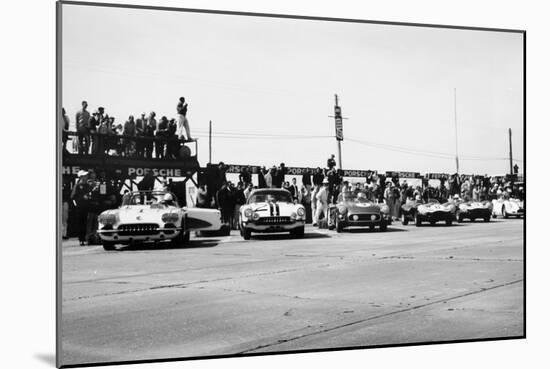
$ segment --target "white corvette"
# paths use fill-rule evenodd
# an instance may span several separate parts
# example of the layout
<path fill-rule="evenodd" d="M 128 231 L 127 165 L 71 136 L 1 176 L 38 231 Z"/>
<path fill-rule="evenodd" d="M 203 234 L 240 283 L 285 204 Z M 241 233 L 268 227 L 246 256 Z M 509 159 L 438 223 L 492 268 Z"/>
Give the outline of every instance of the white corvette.
<path fill-rule="evenodd" d="M 501 216 L 505 218 L 512 216 L 521 217 L 525 214 L 524 203 L 522 200 L 514 198 L 505 199 L 501 197 L 492 201 L 493 207 L 493 211 L 492 213 L 493 217 Z"/>
<path fill-rule="evenodd" d="M 173 193 L 165 191 L 136 191 L 128 193 L 123 197 L 122 204 L 118 209 L 106 210 L 99 215 L 98 221 L 99 225 L 98 232 L 105 250 L 113 250 L 116 244 L 129 244 L 135 242 L 149 242 L 170 241 L 179 246 L 188 243 L 191 230 L 218 230 L 221 226 L 221 215 L 219 210 L 210 209 L 184 208 L 179 207 L 176 197 Z"/>
<path fill-rule="evenodd" d="M 293 203 L 291 195 L 287 190 L 281 189 L 259 189 L 251 192 L 245 205 L 241 206 L 239 214 L 239 223 L 241 235 L 245 240 L 250 239 L 252 232 L 266 233 L 283 232 L 288 232 L 292 235 L 299 237 L 303 237 L 306 216 L 304 207 L 302 205 Z"/>

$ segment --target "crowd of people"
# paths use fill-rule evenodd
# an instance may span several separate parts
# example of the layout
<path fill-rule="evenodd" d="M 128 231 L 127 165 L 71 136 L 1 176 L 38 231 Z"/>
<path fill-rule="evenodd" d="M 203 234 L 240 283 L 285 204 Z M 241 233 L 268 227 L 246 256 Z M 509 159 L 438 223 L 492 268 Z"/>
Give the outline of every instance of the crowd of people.
<path fill-rule="evenodd" d="M 88 101 L 82 101 L 81 108 L 75 115 L 75 123 L 76 133 L 70 134 L 70 120 L 63 107 L 62 112 L 62 142 L 64 152 L 69 152 L 68 143 L 72 136 L 72 152 L 84 155 L 93 155 L 102 154 L 131 157 L 156 158 L 177 158 L 180 154 L 180 150 L 184 147 L 183 143 L 195 140 L 191 136 L 187 115 L 188 105 L 184 97 L 180 97 L 176 107 L 176 118 L 169 119 L 164 115 L 157 121 L 156 112 L 143 113 L 136 120 L 132 114 L 123 124 L 117 124 L 114 117 L 106 113 L 105 108 L 100 106 L 92 114 L 88 110 Z"/>
<path fill-rule="evenodd" d="M 198 189 L 196 206 L 201 207 L 220 208 L 223 220 L 234 229 L 238 228 L 238 216 L 240 207 L 244 204 L 251 191 L 258 188 L 282 188 L 289 191 L 294 202 L 302 204 L 306 210 L 306 222 L 316 225 L 320 219 L 327 217 L 328 206 L 337 202 L 338 195 L 342 192 L 362 192 L 368 200 L 378 203 L 384 203 L 388 205 L 392 217 L 396 219 L 400 216 L 401 207 L 407 200 L 426 201 L 430 199 L 436 199 L 443 203 L 457 197 L 466 201 L 470 200 L 481 201 L 495 199 L 499 197 L 513 195 L 523 199 L 525 194 L 523 186 L 516 186 L 504 177 L 459 175 L 455 174 L 439 179 L 439 185 L 435 186 L 426 179 L 421 179 L 421 184 L 413 185 L 396 177 L 387 178 L 385 175 L 374 172 L 368 172 L 365 178 L 352 183 L 343 179 L 342 172 L 337 169 L 333 154 L 328 160 L 325 168 L 308 169 L 302 174 L 300 184 L 294 176 L 290 182 L 285 180 L 288 170 L 284 163 L 269 168 L 261 167 L 254 173 L 252 167 L 243 167 L 236 183 L 226 180 L 227 168 L 223 161 L 207 170 L 206 180 Z M 253 185 L 252 174 L 257 174 L 257 184 Z"/>

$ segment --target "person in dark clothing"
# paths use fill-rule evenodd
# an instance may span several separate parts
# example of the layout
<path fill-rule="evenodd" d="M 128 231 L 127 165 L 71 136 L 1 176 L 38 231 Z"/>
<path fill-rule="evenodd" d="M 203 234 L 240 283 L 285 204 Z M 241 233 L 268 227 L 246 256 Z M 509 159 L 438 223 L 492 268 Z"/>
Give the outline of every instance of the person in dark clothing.
<path fill-rule="evenodd" d="M 160 120 L 158 124 L 158 128 L 156 132 L 156 139 L 155 144 L 156 158 L 164 158 L 165 156 L 166 141 L 168 136 L 168 120 L 164 115 Z"/>
<path fill-rule="evenodd" d="M 224 182 L 219 190 L 216 195 L 216 200 L 219 208 L 221 212 L 222 222 L 225 223 L 230 223 L 233 207 L 232 205 L 231 192 L 228 186 L 227 182 Z"/>
<path fill-rule="evenodd" d="M 145 120 L 144 122 L 143 135 L 144 139 L 143 144 L 143 155 L 148 159 L 152 158 L 153 154 L 154 139 L 155 131 L 156 127 L 153 125 L 151 120 Z"/>
<path fill-rule="evenodd" d="M 139 157 L 144 157 L 145 155 L 145 147 L 146 143 L 145 139 L 142 139 L 145 137 L 145 133 L 147 122 L 146 116 L 143 112 L 140 119 L 139 117 L 136 121 L 136 138 L 137 136 L 136 145 L 136 155 Z"/>
<path fill-rule="evenodd" d="M 318 186 L 322 186 L 323 178 L 324 180 L 324 175 L 321 169 L 322 168 L 317 167 L 314 174 L 313 175 L 312 179 L 313 181 L 313 185 Z"/>
<path fill-rule="evenodd" d="M 335 156 L 333 153 L 330 158 L 327 161 L 327 168 L 330 170 L 336 166 Z"/>
<path fill-rule="evenodd" d="M 302 183 L 307 189 L 309 191 L 311 190 L 312 180 L 311 176 L 311 172 L 310 168 L 306 168 L 306 169 L 302 175 Z"/>
<path fill-rule="evenodd" d="M 250 168 L 245 166 L 246 167 L 243 167 L 239 175 L 239 181 L 243 183 L 244 186 L 246 186 L 250 183 L 252 182 L 252 178 L 250 170 Z"/>
<path fill-rule="evenodd" d="M 246 198 L 244 194 L 244 190 L 245 188 L 243 183 L 239 182 L 236 189 L 234 191 L 234 201 L 233 224 L 233 229 L 238 229 L 238 221 L 239 217 L 240 207 L 246 203 Z"/>
<path fill-rule="evenodd" d="M 87 110 L 88 105 L 86 101 L 82 101 L 82 109 L 77 112 L 75 118 L 75 122 L 78 135 L 78 154 L 88 154 L 90 140 L 89 133 L 89 122 L 91 117 L 89 112 Z"/>
<path fill-rule="evenodd" d="M 284 177 L 286 173 L 286 168 L 284 164 L 285 163 L 281 163 L 279 167 L 277 169 L 275 173 L 275 175 L 272 179 L 272 186 L 275 188 L 281 188 L 283 184 L 284 180 Z"/>
<path fill-rule="evenodd" d="M 177 129 L 177 125 L 174 119 L 171 119 L 168 124 L 167 133 L 166 157 L 171 159 L 175 159 L 178 157 L 180 146 L 178 138 L 176 134 Z"/>
<path fill-rule="evenodd" d="M 263 166 L 259 169 L 258 174 L 258 188 L 266 188 L 267 186 L 265 178 L 265 174 L 267 173 L 267 169 Z"/>
<path fill-rule="evenodd" d="M 84 246 L 86 243 L 86 230 L 90 199 L 90 191 L 91 189 L 88 183 L 88 172 L 81 170 L 78 174 L 78 179 L 76 185 L 74 186 L 70 197 L 75 207 L 76 225 L 80 246 Z"/>
<path fill-rule="evenodd" d="M 299 200 L 300 196 L 300 191 L 297 185 L 296 178 L 292 178 L 292 184 L 289 185 L 288 189 L 291 194 L 293 200 L 295 204 L 297 204 Z"/>

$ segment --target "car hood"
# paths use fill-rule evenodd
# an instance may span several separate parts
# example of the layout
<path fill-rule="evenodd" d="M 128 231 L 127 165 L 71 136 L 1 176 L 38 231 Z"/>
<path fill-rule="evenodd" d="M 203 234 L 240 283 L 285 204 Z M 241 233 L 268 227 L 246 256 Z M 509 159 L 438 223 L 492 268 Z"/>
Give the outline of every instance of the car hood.
<path fill-rule="evenodd" d="M 257 213 L 261 216 L 259 217 L 278 216 L 290 216 L 291 214 L 296 212 L 298 208 L 303 206 L 291 203 L 283 202 L 261 202 L 259 203 L 254 203 L 246 205 L 247 206 L 242 208 L 244 209 L 248 208 Z"/>
<path fill-rule="evenodd" d="M 371 202 L 366 202 L 362 203 L 356 202 L 346 201 L 340 203 L 337 205 L 339 209 L 344 208 L 350 213 L 380 213 L 380 206 L 376 204 Z"/>
<path fill-rule="evenodd" d="M 117 215 L 119 223 L 151 223 L 149 222 L 157 223 L 161 222 L 162 215 L 168 213 L 180 213 L 181 209 L 170 206 L 169 207 L 152 205 L 127 205 L 115 210 L 109 210 L 103 213 L 108 213 Z"/>
<path fill-rule="evenodd" d="M 418 212 L 423 213 L 443 212 L 452 212 L 455 210 L 455 206 L 452 204 L 422 204 L 417 207 Z"/>
<path fill-rule="evenodd" d="M 459 204 L 459 208 L 462 210 L 467 210 L 484 209 L 492 207 L 492 203 L 487 201 L 481 202 L 475 201 L 471 201 L 473 202 L 467 202 Z"/>

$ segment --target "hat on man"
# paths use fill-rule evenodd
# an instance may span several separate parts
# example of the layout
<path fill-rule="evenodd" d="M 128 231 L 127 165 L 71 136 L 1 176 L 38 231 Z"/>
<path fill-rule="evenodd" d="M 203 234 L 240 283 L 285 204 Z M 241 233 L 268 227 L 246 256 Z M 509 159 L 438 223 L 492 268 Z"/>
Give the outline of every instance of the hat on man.
<path fill-rule="evenodd" d="M 84 170 L 80 170 L 77 174 L 77 177 L 82 177 L 87 175 L 88 173 L 88 172 Z"/>

